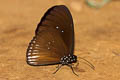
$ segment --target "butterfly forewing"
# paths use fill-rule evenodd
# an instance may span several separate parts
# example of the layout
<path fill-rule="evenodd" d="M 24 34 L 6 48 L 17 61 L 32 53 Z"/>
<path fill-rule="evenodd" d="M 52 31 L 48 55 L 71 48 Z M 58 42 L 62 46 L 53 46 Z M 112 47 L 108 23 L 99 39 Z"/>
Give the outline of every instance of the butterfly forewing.
<path fill-rule="evenodd" d="M 40 23 L 38 25 L 35 33 L 35 37 L 31 41 L 28 48 L 27 53 L 27 63 L 31 65 L 42 65 L 55 64 L 60 63 L 61 56 L 62 58 L 64 55 L 73 54 L 74 36 L 74 31 L 72 17 L 69 11 L 65 6 L 61 5 L 59 6 L 55 6 L 49 9 L 42 18 Z"/>
<path fill-rule="evenodd" d="M 68 54 L 71 53 L 72 55 L 73 51 L 74 46 L 73 48 L 74 44 L 74 31 L 73 20 L 71 14 L 68 9 L 68 8 L 63 5 L 59 5 L 61 6 L 55 6 L 49 9 L 42 18 L 40 24 L 39 22 L 38 26 L 36 30 L 36 35 L 38 33 L 39 35 L 39 30 L 41 29 L 41 25 L 45 25 L 49 27 L 50 26 L 58 30 L 60 33 L 62 37 L 62 38 L 67 46 L 69 50 Z"/>

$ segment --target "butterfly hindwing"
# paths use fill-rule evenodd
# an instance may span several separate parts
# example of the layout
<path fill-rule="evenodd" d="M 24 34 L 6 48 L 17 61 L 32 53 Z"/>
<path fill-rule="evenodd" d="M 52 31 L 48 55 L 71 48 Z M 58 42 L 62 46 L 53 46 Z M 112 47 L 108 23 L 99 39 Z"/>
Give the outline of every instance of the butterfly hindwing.
<path fill-rule="evenodd" d="M 61 57 L 64 56 L 67 51 L 67 48 L 63 41 L 61 37 L 56 30 L 51 29 L 51 30 L 46 29 L 46 31 L 45 29 L 42 33 L 41 31 L 41 34 L 35 36 L 31 42 L 30 42 L 27 53 L 27 60 L 29 64 L 33 65 L 37 65 L 52 64 L 59 63 Z"/>

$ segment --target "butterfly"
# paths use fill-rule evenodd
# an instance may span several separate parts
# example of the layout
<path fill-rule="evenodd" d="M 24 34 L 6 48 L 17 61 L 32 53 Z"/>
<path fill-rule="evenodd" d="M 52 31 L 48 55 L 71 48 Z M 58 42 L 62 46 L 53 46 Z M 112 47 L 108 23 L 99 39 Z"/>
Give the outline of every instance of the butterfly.
<path fill-rule="evenodd" d="M 40 22 L 37 26 L 37 28 L 35 32 L 35 35 L 29 44 L 27 51 L 26 58 L 28 64 L 32 66 L 40 66 L 53 65 L 60 64 L 57 68 L 57 70 L 53 73 L 55 74 L 62 66 L 66 65 L 70 67 L 75 75 L 77 75 L 74 71 L 71 65 L 72 63 L 76 63 L 77 61 L 77 56 L 73 54 L 74 52 L 74 29 L 73 20 L 70 12 L 66 6 L 64 5 L 57 5 L 52 7 L 45 13 Z"/>

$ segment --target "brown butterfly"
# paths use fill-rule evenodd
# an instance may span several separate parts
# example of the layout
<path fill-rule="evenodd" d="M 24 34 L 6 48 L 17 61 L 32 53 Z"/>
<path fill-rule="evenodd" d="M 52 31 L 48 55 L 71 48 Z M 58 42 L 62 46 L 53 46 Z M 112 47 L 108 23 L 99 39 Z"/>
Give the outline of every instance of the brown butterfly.
<path fill-rule="evenodd" d="M 54 73 L 56 73 L 63 65 L 67 65 L 68 66 L 72 69 L 73 73 L 77 75 L 74 71 L 71 65 L 73 63 L 77 62 L 77 56 L 73 55 L 74 49 L 74 29 L 73 20 L 70 12 L 66 6 L 62 5 L 57 5 L 59 6 L 54 6 L 51 8 L 45 13 L 37 27 L 36 32 L 35 30 L 35 35 L 29 44 L 27 51 L 27 62 L 29 65 L 36 66 L 43 66 L 48 65 L 61 64 L 58 68 Z"/>

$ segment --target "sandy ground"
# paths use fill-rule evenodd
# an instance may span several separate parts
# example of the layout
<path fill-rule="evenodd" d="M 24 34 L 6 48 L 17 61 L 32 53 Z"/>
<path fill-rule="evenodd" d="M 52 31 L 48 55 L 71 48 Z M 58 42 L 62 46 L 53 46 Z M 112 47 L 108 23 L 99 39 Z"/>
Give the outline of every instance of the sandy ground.
<path fill-rule="evenodd" d="M 97 9 L 91 8 L 85 4 L 84 0 L 0 0 L 0 80 L 120 80 L 120 2 L 119 0 L 113 1 L 106 5 L 102 8 L 101 9 Z M 63 4 L 67 6 L 70 10 L 73 16 L 75 28 L 75 54 L 79 57 L 83 57 L 89 61 L 95 66 L 95 70 L 93 70 L 85 64 L 78 58 L 79 64 L 78 68 L 74 67 L 75 71 L 79 76 L 79 77 L 75 76 L 72 72 L 70 68 L 66 66 L 62 67 L 56 74 L 52 74 L 56 69 L 57 65 L 49 66 L 43 66 L 35 67 L 27 65 L 25 60 L 26 58 L 26 50 L 28 46 L 28 44 L 34 35 L 34 33 L 35 29 L 41 18 L 48 8 L 59 4 Z"/>

